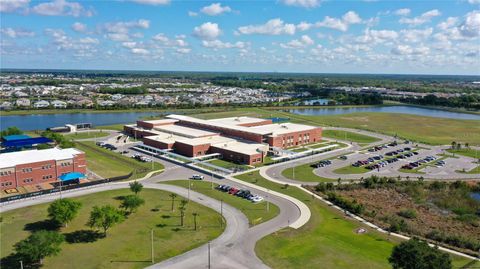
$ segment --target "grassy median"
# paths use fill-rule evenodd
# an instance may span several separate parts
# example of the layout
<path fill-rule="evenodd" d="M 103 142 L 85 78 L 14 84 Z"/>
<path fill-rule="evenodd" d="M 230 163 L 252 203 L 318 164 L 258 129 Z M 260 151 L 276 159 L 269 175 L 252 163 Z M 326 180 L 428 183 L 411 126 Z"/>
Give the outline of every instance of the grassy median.
<path fill-rule="evenodd" d="M 82 196 L 74 199 L 82 203 L 82 207 L 79 214 L 67 228 L 62 228 L 58 230 L 66 236 L 67 241 L 61 245 L 62 249 L 58 256 L 50 257 L 45 259 L 43 268 L 69 268 L 73 269 L 106 268 L 143 268 L 150 265 L 150 230 L 154 229 L 154 239 L 155 261 L 158 262 L 180 254 L 199 246 L 219 236 L 223 231 L 221 224 L 221 216 L 213 210 L 193 202 L 188 203 L 185 218 L 185 225 L 181 228 L 178 209 L 171 213 L 171 199 L 168 192 L 150 189 L 145 189 L 138 194 L 145 200 L 145 204 L 123 222 L 111 228 L 106 238 L 98 238 L 91 242 L 73 242 L 76 236 L 87 233 L 90 229 L 86 225 L 92 207 L 96 205 L 102 206 L 108 204 L 117 206 L 121 203 L 119 197 L 131 194 L 129 189 L 121 189 Z M 34 230 L 53 228 L 46 223 L 48 203 L 2 213 L 1 232 L 1 258 L 5 257 L 12 253 L 14 244 L 25 238 Z M 199 214 L 197 221 L 200 228 L 195 232 L 193 228 L 193 211 Z M 178 207 L 180 196 L 174 206 Z M 17 262 L 14 268 L 19 268 Z"/>
<path fill-rule="evenodd" d="M 356 221 L 345 217 L 342 213 L 332 209 L 325 204 L 299 189 L 292 187 L 285 189 L 282 185 L 271 182 L 265 179 L 257 172 L 250 172 L 238 176 L 236 178 L 252 183 L 292 196 L 304 202 L 310 208 L 312 215 L 308 223 L 298 230 L 287 228 L 265 237 L 256 244 L 256 253 L 265 263 L 273 268 L 391 268 L 387 260 L 394 245 L 400 242 L 399 239 L 382 234 Z M 453 256 L 454 267 L 461 267 L 469 264 L 470 260 Z M 359 228 L 367 229 L 367 233 L 359 234 L 355 231 Z M 474 268 L 475 264 L 470 264 L 470 267 L 463 268 Z"/>
<path fill-rule="evenodd" d="M 251 226 L 259 224 L 267 221 L 275 217 L 280 213 L 279 208 L 275 205 L 271 203 L 269 205 L 268 212 L 266 202 L 257 203 L 253 203 L 245 199 L 235 196 L 229 194 L 212 188 L 212 183 L 208 182 L 200 181 L 195 181 L 191 180 L 191 190 L 204 194 L 208 196 L 217 200 L 222 200 L 226 203 L 238 209 L 244 213 L 248 219 Z M 189 180 L 176 180 L 172 181 L 162 182 L 162 184 L 170 184 L 183 187 L 188 189 Z M 219 184 L 213 184 L 214 188 Z"/>

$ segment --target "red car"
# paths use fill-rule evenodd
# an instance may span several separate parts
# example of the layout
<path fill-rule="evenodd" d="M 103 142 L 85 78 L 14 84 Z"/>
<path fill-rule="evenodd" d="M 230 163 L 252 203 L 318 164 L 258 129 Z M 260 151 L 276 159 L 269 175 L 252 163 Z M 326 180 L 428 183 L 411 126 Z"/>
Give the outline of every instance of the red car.
<path fill-rule="evenodd" d="M 240 190 L 236 188 L 232 188 L 229 190 L 229 194 L 235 195 L 235 194 Z"/>

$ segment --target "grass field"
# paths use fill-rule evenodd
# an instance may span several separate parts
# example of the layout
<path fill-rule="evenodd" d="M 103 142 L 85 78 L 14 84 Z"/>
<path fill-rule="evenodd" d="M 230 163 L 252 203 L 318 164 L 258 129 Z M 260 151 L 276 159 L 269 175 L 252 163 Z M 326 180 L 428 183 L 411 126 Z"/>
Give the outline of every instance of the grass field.
<path fill-rule="evenodd" d="M 187 205 L 185 224 L 183 228 L 179 226 L 180 222 L 178 210 L 171 212 L 171 199 L 168 192 L 158 190 L 144 189 L 139 195 L 147 202 L 122 223 L 115 226 L 110 229 L 106 238 L 100 238 L 94 242 L 69 243 L 68 241 L 62 244 L 62 250 L 58 256 L 46 258 L 43 268 L 68 268 L 75 269 L 104 268 L 143 268 L 150 265 L 150 230 L 154 228 L 154 239 L 155 261 L 158 262 L 177 255 L 201 245 L 219 236 L 223 231 L 221 224 L 221 216 L 211 209 L 192 202 Z M 31 230 L 43 228 L 47 217 L 47 211 L 48 203 L 2 213 L 1 232 L 1 257 L 8 256 L 12 251 L 12 246 L 17 242 L 27 237 Z M 74 199 L 82 203 L 82 207 L 76 219 L 65 228 L 59 230 L 68 238 L 72 238 L 74 232 L 91 230 L 86 225 L 91 209 L 95 205 L 119 205 L 120 201 L 116 197 L 132 194 L 128 189 L 122 189 L 83 196 Z M 198 231 L 193 231 L 193 223 L 192 212 L 199 212 L 198 223 L 201 227 Z M 14 268 L 19 268 L 16 262 Z"/>
<path fill-rule="evenodd" d="M 298 166 L 294 168 L 288 168 L 282 171 L 282 175 L 287 178 L 300 181 L 309 182 L 332 182 L 337 180 L 335 179 L 324 178 L 317 175 L 313 172 L 314 168 L 310 167 L 310 162 L 309 164 L 305 164 Z"/>
<path fill-rule="evenodd" d="M 100 138 L 108 136 L 110 134 L 107 132 L 96 131 L 92 131 L 90 132 L 84 132 L 74 133 L 64 134 L 65 137 L 71 139 L 76 140 L 83 139 Z"/>
<path fill-rule="evenodd" d="M 261 177 L 258 172 L 250 172 L 245 174 L 237 176 L 237 178 L 292 196 L 306 203 L 312 212 L 312 217 L 306 225 L 297 230 L 287 228 L 266 237 L 259 241 L 256 246 L 256 253 L 265 263 L 273 268 L 391 268 L 387 260 L 394 245 L 398 243 L 398 239 L 373 231 L 369 228 L 355 221 L 348 219 L 341 213 L 331 208 L 297 188 L 284 189 L 282 185 L 273 183 Z M 453 256 L 454 267 L 459 268 L 469 263 L 470 260 Z M 366 234 L 356 234 L 356 229 L 361 227 L 368 229 Z M 474 268 L 475 264 L 470 267 L 464 268 Z"/>
<path fill-rule="evenodd" d="M 362 166 L 357 167 L 353 166 L 351 164 L 337 169 L 333 171 L 334 173 L 341 174 L 362 174 L 371 171 Z"/>
<path fill-rule="evenodd" d="M 243 169 L 247 169 L 250 167 L 246 165 L 236 164 L 235 163 L 219 159 L 213 159 L 208 161 L 210 163 L 217 166 L 228 169 L 232 169 L 236 168 Z"/>
<path fill-rule="evenodd" d="M 95 129 L 102 130 L 108 130 L 123 131 L 123 128 L 125 124 L 116 124 L 112 125 L 106 125 L 96 126 L 92 127 Z"/>
<path fill-rule="evenodd" d="M 338 115 L 320 116 L 310 116 L 298 115 L 269 108 L 240 108 L 235 110 L 224 112 L 199 114 L 194 116 L 197 117 L 207 119 L 213 118 L 239 116 L 266 117 L 276 117 L 289 118 L 293 122 L 323 126 L 332 126 L 362 129 L 392 135 L 396 134 L 400 137 L 419 142 L 436 145 L 441 144 L 449 144 L 453 141 L 458 141 L 463 143 L 467 142 L 471 145 L 476 144 L 480 144 L 480 121 L 472 120 L 464 120 L 440 118 L 428 117 L 415 115 L 392 113 L 355 113 Z"/>
<path fill-rule="evenodd" d="M 325 130 L 321 132 L 323 136 L 334 139 L 343 140 L 360 143 L 371 143 L 379 141 L 380 139 L 373 137 L 361 134 L 346 131 L 338 130 Z"/>
<path fill-rule="evenodd" d="M 76 142 L 76 147 L 86 153 L 87 165 L 88 168 L 99 175 L 106 178 L 129 174 L 130 172 L 134 171 L 134 175 L 129 179 L 140 178 L 149 172 L 156 170 L 163 169 L 163 165 L 155 162 L 152 170 L 152 164 L 148 163 L 140 162 L 136 160 L 97 146 L 96 146 L 94 142 L 88 141 L 86 142 Z"/>
<path fill-rule="evenodd" d="M 191 181 L 191 189 L 195 191 L 206 195 L 217 200 L 222 200 L 226 203 L 242 211 L 247 217 L 251 225 L 256 225 L 264 222 L 269 220 L 273 218 L 279 214 L 279 208 L 275 205 L 271 203 L 269 205 L 269 211 L 267 211 L 267 207 L 266 202 L 257 203 L 253 203 L 245 199 L 235 196 L 226 193 L 215 189 L 212 190 L 210 182 L 196 181 Z M 188 180 L 177 180 L 173 181 L 162 182 L 162 183 L 175 185 L 183 187 L 188 189 Z M 219 184 L 213 184 L 215 188 Z"/>
<path fill-rule="evenodd" d="M 469 157 L 474 158 L 480 158 L 480 150 L 477 150 L 469 148 L 463 148 L 459 150 L 447 149 L 448 152 L 452 153 Z"/>

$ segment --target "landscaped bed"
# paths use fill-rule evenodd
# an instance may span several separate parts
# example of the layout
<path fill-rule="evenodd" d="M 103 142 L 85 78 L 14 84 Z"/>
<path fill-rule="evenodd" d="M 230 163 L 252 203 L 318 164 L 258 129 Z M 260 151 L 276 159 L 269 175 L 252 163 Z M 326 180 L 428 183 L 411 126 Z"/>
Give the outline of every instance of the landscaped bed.
<path fill-rule="evenodd" d="M 480 216 L 477 215 L 480 209 L 480 201 L 476 201 L 470 196 L 472 192 L 480 190 L 480 184 L 476 183 L 454 182 L 455 183 L 435 182 L 431 183 L 414 181 L 407 181 L 399 182 L 392 178 L 388 179 L 373 176 L 360 183 L 344 185 L 335 187 L 330 185 L 322 184 L 310 188 L 340 206 L 388 230 L 422 237 L 446 246 L 455 248 L 472 255 L 476 255 L 480 246 Z"/>
<path fill-rule="evenodd" d="M 208 208 L 192 202 L 188 203 L 185 215 L 185 225 L 181 228 L 178 208 L 181 197 L 177 197 L 175 203 L 175 212 L 170 211 L 172 202 L 168 192 L 158 190 L 144 189 L 138 195 L 145 200 L 145 204 L 140 207 L 137 212 L 131 214 L 121 223 L 109 229 L 107 237 L 94 237 L 90 228 L 86 226 L 92 207 L 96 205 L 101 206 L 110 204 L 116 207 L 121 203 L 121 197 L 132 194 L 129 189 L 122 189 L 97 193 L 72 199 L 83 203 L 78 215 L 66 228 L 59 228 L 47 221 L 47 210 L 49 203 L 13 210 L 2 214 L 2 220 L 0 224 L 1 238 L 1 257 L 5 258 L 12 253 L 14 244 L 27 237 L 31 232 L 43 229 L 58 229 L 66 238 L 66 242 L 61 244 L 61 251 L 57 256 L 49 257 L 44 260 L 44 268 L 69 268 L 73 269 L 104 268 L 142 268 L 151 265 L 151 252 L 150 231 L 154 230 L 154 252 L 156 262 L 178 255 L 203 244 L 219 236 L 223 231 L 220 214 Z M 198 213 L 197 223 L 200 227 L 196 232 L 193 228 L 192 212 Z M 1 268 L 20 268 L 16 259 L 11 267 L 3 259 Z"/>

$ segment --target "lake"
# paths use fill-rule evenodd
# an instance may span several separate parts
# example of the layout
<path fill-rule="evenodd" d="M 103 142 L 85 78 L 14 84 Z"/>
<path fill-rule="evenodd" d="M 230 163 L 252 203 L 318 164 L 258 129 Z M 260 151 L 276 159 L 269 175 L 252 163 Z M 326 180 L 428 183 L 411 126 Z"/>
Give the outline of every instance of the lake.
<path fill-rule="evenodd" d="M 418 107 L 412 106 L 371 106 L 369 107 L 354 107 L 334 108 L 336 107 L 328 108 L 312 108 L 290 109 L 286 111 L 296 114 L 305 115 L 334 115 L 351 113 L 364 112 L 372 112 L 395 113 L 411 114 L 416 115 L 443 118 L 459 119 L 470 120 L 480 120 L 480 115 L 476 114 L 463 113 L 459 112 L 453 112 L 439 109 Z"/>
<path fill-rule="evenodd" d="M 120 124 L 133 123 L 141 117 L 156 116 L 162 114 L 159 112 L 120 112 L 116 113 L 112 112 L 107 112 L 103 113 L 87 113 L 53 114 L 42 114 L 22 115 L 0 116 L 0 131 L 12 126 L 16 126 L 22 130 L 44 130 L 50 127 L 64 126 L 65 124 L 88 123 L 92 123 L 93 126 L 106 125 Z"/>

